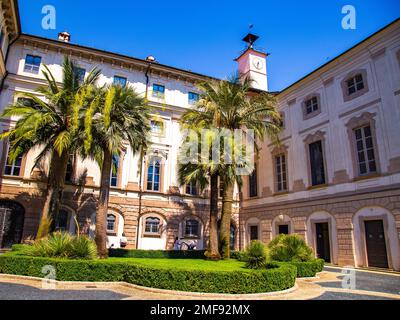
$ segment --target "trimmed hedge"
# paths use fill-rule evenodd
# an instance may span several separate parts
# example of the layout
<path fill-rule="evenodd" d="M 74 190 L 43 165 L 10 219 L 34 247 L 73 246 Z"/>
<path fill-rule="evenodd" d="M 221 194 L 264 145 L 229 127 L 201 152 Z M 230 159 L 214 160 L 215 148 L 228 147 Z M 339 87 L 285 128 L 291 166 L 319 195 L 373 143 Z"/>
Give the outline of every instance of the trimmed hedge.
<path fill-rule="evenodd" d="M 322 271 L 324 267 L 325 261 L 322 259 L 314 259 L 309 261 L 303 262 L 277 262 L 280 264 L 289 264 L 295 266 L 297 270 L 297 277 L 300 278 L 311 277 L 315 277 L 317 273 Z"/>
<path fill-rule="evenodd" d="M 181 270 L 166 268 L 155 268 L 127 262 L 100 260 L 91 261 L 87 260 L 70 260 L 64 259 L 31 257 L 9 254 L 0 255 L 0 273 L 22 275 L 37 277 L 43 277 L 42 268 L 47 265 L 53 266 L 56 271 L 56 279 L 63 281 L 112 281 L 123 281 L 134 284 L 149 287 L 181 291 L 237 294 L 271 292 L 288 289 L 294 286 L 296 278 L 296 267 L 286 264 L 279 264 L 270 269 L 247 271 L 234 271 L 230 272 L 224 271 Z"/>
<path fill-rule="evenodd" d="M 205 259 L 205 250 L 139 250 L 117 249 L 109 249 L 109 257 L 134 258 L 157 258 L 180 259 Z"/>

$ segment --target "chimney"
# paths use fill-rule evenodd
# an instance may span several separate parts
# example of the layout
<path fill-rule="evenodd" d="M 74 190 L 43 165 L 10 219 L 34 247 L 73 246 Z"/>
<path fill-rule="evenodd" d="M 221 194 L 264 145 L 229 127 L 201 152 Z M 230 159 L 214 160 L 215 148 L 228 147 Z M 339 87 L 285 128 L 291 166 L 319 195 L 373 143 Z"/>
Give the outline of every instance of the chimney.
<path fill-rule="evenodd" d="M 68 32 L 64 31 L 65 32 L 60 32 L 58 35 L 58 39 L 59 41 L 68 42 L 66 43 L 70 42 L 71 35 Z"/>

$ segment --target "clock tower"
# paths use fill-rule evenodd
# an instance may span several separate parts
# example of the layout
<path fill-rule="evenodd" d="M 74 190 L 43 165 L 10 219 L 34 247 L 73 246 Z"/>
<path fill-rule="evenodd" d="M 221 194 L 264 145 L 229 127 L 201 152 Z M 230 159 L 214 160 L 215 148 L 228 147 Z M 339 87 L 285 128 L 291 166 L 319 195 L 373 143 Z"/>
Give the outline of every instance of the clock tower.
<path fill-rule="evenodd" d="M 266 60 L 268 54 L 254 49 L 253 44 L 259 37 L 256 35 L 250 33 L 242 40 L 247 43 L 247 47 L 245 51 L 236 59 L 234 60 L 238 62 L 238 70 L 242 78 L 243 77 L 250 77 L 253 81 L 251 86 L 255 89 L 264 91 L 268 91 L 267 71 Z"/>

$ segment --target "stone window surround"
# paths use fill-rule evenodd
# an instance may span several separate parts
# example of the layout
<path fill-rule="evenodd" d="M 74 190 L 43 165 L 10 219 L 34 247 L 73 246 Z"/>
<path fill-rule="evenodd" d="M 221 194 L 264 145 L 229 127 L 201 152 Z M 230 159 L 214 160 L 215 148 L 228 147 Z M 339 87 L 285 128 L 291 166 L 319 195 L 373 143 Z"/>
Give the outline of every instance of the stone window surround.
<path fill-rule="evenodd" d="M 310 189 L 327 186 L 329 180 L 327 167 L 326 150 L 326 140 L 325 135 L 326 133 L 320 130 L 319 130 L 314 133 L 315 134 L 310 134 L 304 139 L 306 155 L 307 162 L 308 184 L 308 189 Z M 322 184 L 313 186 L 312 183 L 311 167 L 310 156 L 309 145 L 317 141 L 321 141 L 323 157 L 324 170 L 325 178 L 325 184 Z"/>
<path fill-rule="evenodd" d="M 369 91 L 367 72 L 366 69 L 357 69 L 350 72 L 345 76 L 341 82 L 341 87 L 343 95 L 343 98 L 344 102 L 347 102 L 354 99 L 359 97 Z M 363 81 L 364 88 L 361 90 L 359 90 L 350 95 L 348 94 L 348 90 L 347 81 L 356 76 L 357 74 L 361 74 Z"/>
<path fill-rule="evenodd" d="M 140 235 L 143 239 L 143 237 L 150 238 L 161 238 L 163 233 L 165 232 L 167 225 L 165 217 L 161 216 L 159 213 L 155 212 L 153 213 L 147 213 L 142 215 L 140 219 L 141 219 L 141 233 Z M 146 220 L 149 218 L 156 218 L 160 220 L 159 228 L 159 232 L 157 233 L 146 233 L 145 229 L 146 227 Z"/>
<path fill-rule="evenodd" d="M 258 240 L 261 241 L 261 234 L 262 236 L 261 227 L 261 220 L 255 217 L 254 217 L 247 219 L 245 227 L 246 233 L 245 231 L 246 237 L 246 244 L 250 244 L 251 240 L 250 239 L 251 234 L 250 229 L 250 227 L 255 226 L 257 226 L 258 230 Z"/>
<path fill-rule="evenodd" d="M 359 215 L 358 219 L 360 231 L 361 242 L 360 245 L 362 250 L 360 251 L 361 259 L 363 266 L 368 267 L 368 259 L 366 242 L 365 235 L 366 237 L 365 230 L 365 221 L 377 220 L 381 220 L 383 223 L 384 232 L 385 236 L 385 241 L 387 257 L 388 265 L 389 269 L 393 269 L 393 264 L 391 252 L 390 241 L 388 235 L 388 219 L 386 213 L 381 213 L 383 214 L 379 214 L 372 216 L 367 216 Z"/>
<path fill-rule="evenodd" d="M 295 233 L 294 230 L 294 224 L 291 217 L 286 214 L 279 214 L 281 215 L 277 215 L 272 221 L 272 230 L 271 228 L 272 238 L 273 238 L 279 235 L 279 226 L 282 225 L 288 225 L 288 230 L 290 235 L 291 234 Z"/>
<path fill-rule="evenodd" d="M 304 98 L 301 104 L 302 108 L 303 118 L 303 120 L 307 120 L 316 116 L 320 114 L 321 112 L 322 107 L 321 104 L 321 95 L 318 93 L 315 92 L 310 94 L 305 97 Z M 314 97 L 317 99 L 318 109 L 318 110 L 312 112 L 308 114 L 307 115 L 307 111 L 306 102 Z"/>
<path fill-rule="evenodd" d="M 24 176 L 25 168 L 26 166 L 27 156 L 26 154 L 22 156 L 22 158 L 19 176 L 9 176 L 4 174 L 6 163 L 8 156 L 8 150 L 9 144 L 8 139 L 4 139 L 6 140 L 3 140 L 3 144 L 2 155 L 0 161 L 0 177 L 15 178 L 23 178 Z"/>
<path fill-rule="evenodd" d="M 273 189 L 274 191 L 274 195 L 284 194 L 285 193 L 289 192 L 289 185 L 288 164 L 288 146 L 284 145 L 280 146 L 278 146 L 274 148 L 271 152 L 272 157 L 273 169 L 273 179 L 274 185 Z M 275 158 L 280 155 L 285 155 L 286 165 L 286 190 L 284 190 L 278 191 L 277 184 L 277 175 Z"/>
<path fill-rule="evenodd" d="M 204 225 L 202 221 L 199 217 L 193 215 L 189 215 L 184 217 L 181 223 L 181 230 L 180 235 L 181 233 L 182 238 L 189 239 L 201 239 L 203 236 L 203 227 Z M 186 232 L 186 222 L 189 220 L 196 220 L 198 223 L 198 235 L 196 236 L 189 236 L 185 234 Z"/>
<path fill-rule="evenodd" d="M 119 219 L 119 215 L 117 213 L 111 212 L 107 212 L 107 221 L 109 215 L 111 215 L 115 217 L 114 228 L 113 230 L 108 230 L 107 225 L 108 227 L 108 221 L 107 222 L 106 227 L 106 231 L 107 235 L 114 236 L 116 236 L 118 232 Z"/>
<path fill-rule="evenodd" d="M 379 152 L 376 135 L 376 122 L 374 118 L 376 115 L 376 113 L 364 112 L 360 115 L 352 118 L 346 123 L 349 145 L 350 143 L 350 150 L 352 163 L 353 173 L 353 179 L 368 177 L 372 177 L 380 174 L 381 170 L 380 169 Z M 356 148 L 356 143 L 354 135 L 354 130 L 360 127 L 370 125 L 374 148 L 375 160 L 377 172 L 364 175 L 359 174 L 358 164 L 358 160 Z"/>
<path fill-rule="evenodd" d="M 163 193 L 164 192 L 163 188 L 164 180 L 164 167 L 165 165 L 163 159 L 161 155 L 151 155 L 146 158 L 144 169 L 145 167 L 143 182 L 144 180 L 144 186 L 143 190 L 146 192 Z M 158 191 L 154 190 L 149 190 L 147 189 L 148 177 L 148 169 L 150 164 L 154 158 L 158 158 L 160 161 L 160 176 L 159 189 Z"/>

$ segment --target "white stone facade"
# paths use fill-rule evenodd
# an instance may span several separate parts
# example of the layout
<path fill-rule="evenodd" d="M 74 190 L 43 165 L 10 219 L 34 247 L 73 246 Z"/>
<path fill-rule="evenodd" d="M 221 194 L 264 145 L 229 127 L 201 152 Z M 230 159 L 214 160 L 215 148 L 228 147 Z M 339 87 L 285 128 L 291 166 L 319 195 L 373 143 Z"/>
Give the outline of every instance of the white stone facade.
<path fill-rule="evenodd" d="M 240 193 L 235 192 L 234 239 L 232 245 L 237 249 L 243 249 L 253 238 L 267 243 L 280 232 L 301 234 L 314 249 L 317 255 L 325 255 L 326 260 L 339 265 L 373 266 L 386 262 L 388 268 L 400 269 L 400 42 L 400 22 L 396 21 L 294 84 L 277 94 L 278 107 L 284 118 L 284 129 L 281 135 L 282 146 L 278 147 L 264 140 L 257 165 L 256 194 L 250 198 L 247 178 Z M 122 77 L 141 94 L 149 98 L 157 128 L 152 135 L 152 145 L 145 158 L 142 175 L 138 171 L 140 158 L 127 150 L 120 163 L 110 198 L 109 245 L 115 248 L 121 246 L 121 239 L 126 236 L 128 248 L 157 249 L 171 249 L 176 237 L 201 249 L 206 248 L 208 233 L 208 192 L 187 195 L 185 186 L 179 186 L 177 179 L 177 156 L 181 141 L 179 118 L 183 111 L 191 107 L 190 93 L 197 93 L 195 81 L 211 79 L 206 76 L 156 63 L 53 40 L 27 35 L 20 35 L 10 48 L 6 68 L 0 69 L 6 77 L 0 95 L 0 110 L 45 82 L 41 72 L 45 63 L 60 82 L 63 56 L 68 55 L 87 71 L 96 66 L 103 71 L 98 84 L 112 83 L 115 76 Z M 2 209 L 12 202 L 23 206 L 24 220 L 20 240 L 25 240 L 35 234 L 42 206 L 45 183 L 36 169 L 32 171 L 33 162 L 38 150 L 33 150 L 22 159 L 16 175 L 5 174 L 7 144 L 0 145 L 2 177 L 0 181 Z M 95 205 L 99 189 L 100 171 L 96 163 L 78 160 L 73 163 L 73 181 L 66 186 L 63 207 L 65 211 L 68 230 L 75 231 L 73 216 L 77 217 L 82 232 L 93 234 Z M 257 81 L 256 89 L 267 90 L 267 77 L 266 56 L 253 49 L 238 58 L 239 70 L 247 70 Z M 372 148 L 365 147 L 365 155 L 373 149 L 375 161 L 369 161 L 367 172 L 362 172 L 355 134 L 359 127 L 365 145 L 372 140 Z M 159 190 L 147 190 L 146 170 L 155 158 L 160 161 L 161 185 Z M 41 58 L 39 70 L 27 70 L 27 55 Z M 164 86 L 164 95 L 160 98 L 153 94 L 153 85 Z M 379 249 L 370 248 L 375 245 L 368 237 L 376 235 L 382 237 Z M 372 257 L 383 248 L 386 256 L 377 262 Z M 15 123 L 15 119 L 1 123 L 2 131 Z M 142 203 L 139 203 L 139 184 L 143 190 Z M 322 159 L 318 158 L 318 147 L 322 150 Z M 78 181 L 85 182 L 84 188 L 79 188 Z"/>

